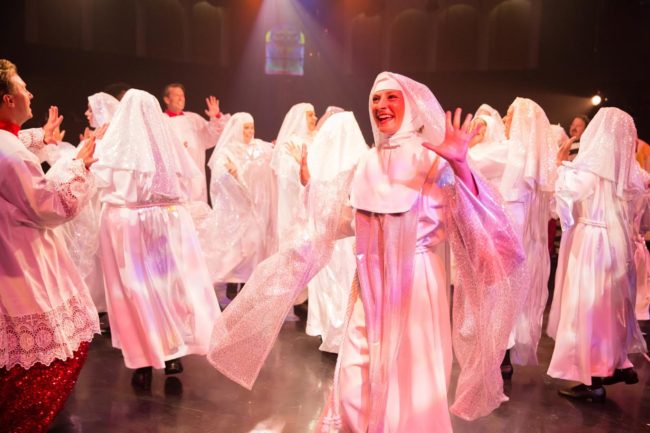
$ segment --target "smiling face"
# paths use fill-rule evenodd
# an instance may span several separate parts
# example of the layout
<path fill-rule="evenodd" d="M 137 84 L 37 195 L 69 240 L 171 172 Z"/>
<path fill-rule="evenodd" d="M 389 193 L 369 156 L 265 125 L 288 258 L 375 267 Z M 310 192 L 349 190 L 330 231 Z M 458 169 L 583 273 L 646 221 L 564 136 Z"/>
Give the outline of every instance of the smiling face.
<path fill-rule="evenodd" d="M 381 133 L 388 135 L 392 135 L 400 129 L 404 117 L 405 109 L 405 100 L 402 92 L 398 90 L 392 90 L 388 89 L 377 91 L 373 93 L 370 104 L 370 108 L 374 122 Z"/>
<path fill-rule="evenodd" d="M 248 122 L 243 124 L 243 135 L 244 143 L 249 144 L 252 140 L 254 136 L 255 129 L 254 128 L 254 123 L 252 122 Z"/>
<path fill-rule="evenodd" d="M 313 132 L 316 128 L 318 118 L 317 117 L 314 111 L 306 111 L 306 114 L 307 124 L 309 132 Z"/>
<path fill-rule="evenodd" d="M 163 99 L 165 103 L 168 110 L 174 113 L 180 113 L 184 110 L 185 104 L 185 96 L 183 88 L 179 87 L 170 87 L 167 92 Z"/>

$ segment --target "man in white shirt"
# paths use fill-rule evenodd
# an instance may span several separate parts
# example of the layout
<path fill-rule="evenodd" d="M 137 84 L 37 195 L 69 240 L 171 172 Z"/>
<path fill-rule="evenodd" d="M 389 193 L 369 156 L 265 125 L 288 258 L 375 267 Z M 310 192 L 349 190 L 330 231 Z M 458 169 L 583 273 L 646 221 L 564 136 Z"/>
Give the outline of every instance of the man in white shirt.
<path fill-rule="evenodd" d="M 163 98 L 166 107 L 165 113 L 169 118 L 171 128 L 177 138 L 186 148 L 202 174 L 204 179 L 206 178 L 206 151 L 215 146 L 222 131 L 230 115 L 221 113 L 218 100 L 213 95 L 206 98 L 206 107 L 205 114 L 209 117 L 208 121 L 196 113 L 184 111 L 185 105 L 185 90 L 183 85 L 179 83 L 172 83 L 165 86 Z M 193 193 L 192 201 L 200 201 L 207 202 L 207 183 L 204 181 L 199 189 Z"/>
<path fill-rule="evenodd" d="M 35 152 L 44 146 L 42 137 L 36 142 L 32 133 L 18 139 L 20 126 L 32 117 L 31 104 L 32 95 L 10 61 L 0 58 L 0 189 L 0 307 L 0 411 L 0 431 L 45 433 L 73 389 L 86 358 L 90 341 L 99 330 L 98 315 L 89 293 L 70 256 L 64 242 L 53 228 L 74 217 L 92 192 L 92 177 L 87 169 L 94 163 L 95 138 L 91 137 L 74 158 L 61 158 L 45 175 Z M 49 125 L 61 124 L 56 107 L 51 107 Z"/>

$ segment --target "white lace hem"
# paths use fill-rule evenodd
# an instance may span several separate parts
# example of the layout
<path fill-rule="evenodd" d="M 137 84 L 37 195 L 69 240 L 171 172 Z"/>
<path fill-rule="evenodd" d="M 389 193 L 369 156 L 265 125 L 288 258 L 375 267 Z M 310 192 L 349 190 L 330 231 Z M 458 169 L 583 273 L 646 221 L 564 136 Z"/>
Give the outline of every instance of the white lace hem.
<path fill-rule="evenodd" d="M 82 294 L 78 294 L 60 306 L 47 312 L 17 317 L 0 314 L 0 368 L 9 369 L 17 365 L 27 369 L 38 363 L 48 366 L 55 360 L 65 360 L 72 357 L 82 342 L 91 342 L 95 333 L 99 333 L 99 325 L 97 313 L 91 301 Z"/>

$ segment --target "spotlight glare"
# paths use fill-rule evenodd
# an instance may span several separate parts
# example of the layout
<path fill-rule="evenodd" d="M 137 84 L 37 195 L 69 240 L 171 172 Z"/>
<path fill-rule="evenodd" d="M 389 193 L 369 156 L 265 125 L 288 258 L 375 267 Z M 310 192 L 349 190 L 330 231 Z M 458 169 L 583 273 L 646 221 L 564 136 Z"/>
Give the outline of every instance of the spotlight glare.
<path fill-rule="evenodd" d="M 601 96 L 597 94 L 591 98 L 591 102 L 593 106 L 597 106 L 601 104 L 602 100 Z"/>

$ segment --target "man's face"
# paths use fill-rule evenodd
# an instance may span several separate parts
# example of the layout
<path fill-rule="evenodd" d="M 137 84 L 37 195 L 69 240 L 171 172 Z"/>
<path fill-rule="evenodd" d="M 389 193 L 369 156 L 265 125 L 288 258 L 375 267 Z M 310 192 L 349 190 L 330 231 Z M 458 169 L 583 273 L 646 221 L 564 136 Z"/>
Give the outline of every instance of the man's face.
<path fill-rule="evenodd" d="M 185 95 L 183 89 L 179 87 L 172 87 L 168 89 L 168 94 L 163 99 L 166 105 L 168 110 L 175 113 L 179 113 L 183 111 L 185 106 Z"/>
<path fill-rule="evenodd" d="M 585 122 L 582 118 L 577 117 L 575 118 L 574 118 L 570 126 L 570 128 L 569 133 L 570 137 L 577 137 L 579 141 L 580 138 L 587 126 Z"/>
<path fill-rule="evenodd" d="M 247 145 L 248 144 L 250 143 L 254 136 L 255 129 L 254 128 L 254 123 L 250 122 L 248 122 L 243 124 L 243 135 L 244 141 Z"/>
<path fill-rule="evenodd" d="M 309 132 L 313 132 L 316 128 L 317 122 L 317 116 L 316 116 L 314 111 L 307 111 L 306 114 L 307 124 Z"/>
<path fill-rule="evenodd" d="M 373 116 L 373 120 L 381 133 L 391 135 L 397 132 L 400 128 L 404 117 L 405 109 L 405 102 L 402 92 L 398 90 L 382 90 L 374 93 L 371 100 L 370 106 Z"/>
<path fill-rule="evenodd" d="M 12 89 L 10 94 L 3 95 L 3 104 L 6 104 L 10 108 L 12 120 L 16 124 L 21 125 L 31 118 L 33 117 L 31 107 L 31 100 L 34 96 L 26 89 L 26 83 L 22 80 L 18 74 L 14 74 L 10 79 Z"/>

